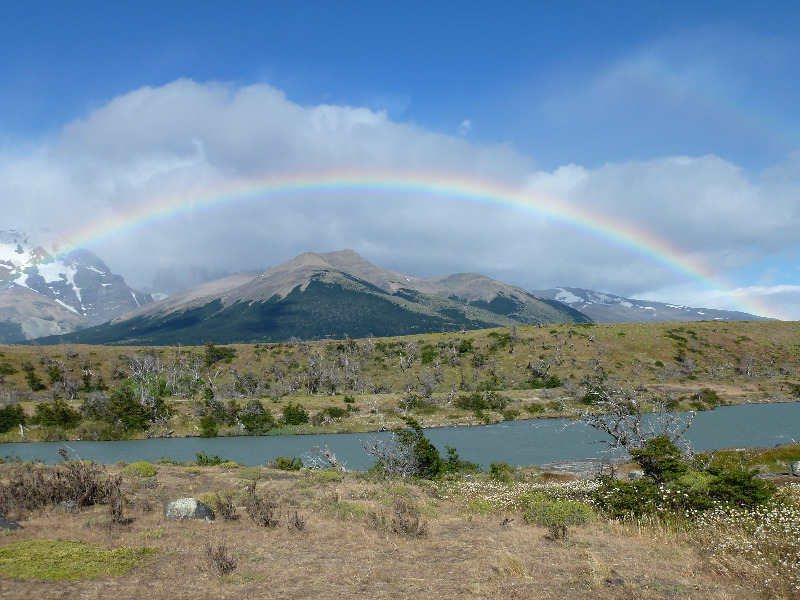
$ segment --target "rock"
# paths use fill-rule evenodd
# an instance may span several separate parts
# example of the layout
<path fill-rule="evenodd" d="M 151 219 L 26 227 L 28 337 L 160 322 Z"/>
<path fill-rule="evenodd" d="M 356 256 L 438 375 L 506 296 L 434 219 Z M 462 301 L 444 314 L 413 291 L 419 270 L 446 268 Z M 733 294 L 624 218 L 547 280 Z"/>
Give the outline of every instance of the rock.
<path fill-rule="evenodd" d="M 798 477 L 800 477 L 800 461 L 794 461 L 789 464 L 789 474 Z"/>
<path fill-rule="evenodd" d="M 203 519 L 207 521 L 213 521 L 215 517 L 213 510 L 205 504 L 194 498 L 184 498 L 172 502 L 167 505 L 164 510 L 165 518 L 172 520 L 195 519 Z"/>
<path fill-rule="evenodd" d="M 628 473 L 628 479 L 631 480 L 635 480 L 642 479 L 644 476 L 644 472 L 641 470 L 634 470 Z"/>
<path fill-rule="evenodd" d="M 0 530 L 7 530 L 11 531 L 23 529 L 22 525 L 14 521 L 4 518 L 0 518 Z"/>
<path fill-rule="evenodd" d="M 66 500 L 58 503 L 55 507 L 55 511 L 59 512 L 68 513 L 78 513 L 79 509 L 75 502 L 71 500 Z"/>
<path fill-rule="evenodd" d="M 608 472 L 612 468 L 617 465 L 622 464 L 625 460 L 615 457 L 608 457 L 604 458 L 596 458 L 556 461 L 540 466 L 541 471 L 547 473 L 553 473 L 563 475 L 570 475 L 578 479 L 589 480 L 596 478 L 599 474 Z"/>

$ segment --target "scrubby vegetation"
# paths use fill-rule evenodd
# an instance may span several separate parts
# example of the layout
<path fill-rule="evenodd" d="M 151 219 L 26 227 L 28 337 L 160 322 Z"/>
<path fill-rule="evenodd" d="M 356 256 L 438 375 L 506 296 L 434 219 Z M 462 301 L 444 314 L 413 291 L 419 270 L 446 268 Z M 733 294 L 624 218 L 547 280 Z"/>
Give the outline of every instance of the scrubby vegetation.
<path fill-rule="evenodd" d="M 800 323 L 760 322 L 617 324 L 572 324 L 399 337 L 223 346 L 211 342 L 199 347 L 3 346 L 0 368 L 0 441 L 79 439 L 88 440 L 137 438 L 176 435 L 225 436 L 304 432 L 360 432 L 402 427 L 407 416 L 426 426 L 480 424 L 512 419 L 563 416 L 596 408 L 604 390 L 626 388 L 671 410 L 710 410 L 729 403 L 800 400 Z"/>
<path fill-rule="evenodd" d="M 24 526 L 0 536 L 0 586 L 4 597 L 97 597 L 146 588 L 153 599 L 181 597 L 282 597 L 287 589 L 302 597 L 337 598 L 461 598 L 479 595 L 489 598 L 665 598 L 750 599 L 754 597 L 797 597 L 800 593 L 800 484 L 781 476 L 769 483 L 726 465 L 727 457 L 682 455 L 661 438 L 645 442 L 632 465 L 643 473 L 639 479 L 604 477 L 580 481 L 496 462 L 488 472 L 447 470 L 447 462 L 459 463 L 455 449 L 437 463 L 440 470 L 395 477 L 382 470 L 355 472 L 301 468 L 288 471 L 269 466 L 248 467 L 259 474 L 258 481 L 239 476 L 245 469 L 218 457 L 209 457 L 202 467 L 159 461 L 157 479 L 147 475 L 154 466 L 146 463 L 102 467 L 69 460 L 53 467 L 10 461 L 0 465 L 0 488 L 8 514 Z M 160 509 L 168 500 L 195 495 L 215 510 L 218 521 L 166 521 Z M 60 490 L 99 490 L 116 480 L 129 518 L 113 520 L 105 492 L 86 494 L 96 500 L 65 508 Z M 608 494 L 625 494 L 627 483 L 654 491 L 654 510 L 615 511 L 606 500 Z M 432 459 L 423 434 L 410 422 L 402 448 Z M 747 464 L 768 472 L 776 452 L 750 450 Z M 686 485 L 694 485 L 691 508 L 665 509 Z M 800 456 L 800 445 L 781 448 L 781 460 Z M 34 506 L 14 490 L 45 499 Z M 153 485 L 141 485 L 142 479 L 154 479 Z"/>

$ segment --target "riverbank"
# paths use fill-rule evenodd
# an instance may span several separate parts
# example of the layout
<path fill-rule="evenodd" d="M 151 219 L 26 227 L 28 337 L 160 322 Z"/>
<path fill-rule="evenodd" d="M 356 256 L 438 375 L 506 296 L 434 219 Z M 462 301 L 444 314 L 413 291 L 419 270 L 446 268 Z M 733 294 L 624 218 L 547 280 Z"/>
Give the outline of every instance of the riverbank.
<path fill-rule="evenodd" d="M 426 429 L 474 427 L 520 421 L 575 419 L 585 411 L 602 412 L 602 407 L 591 407 L 559 390 L 541 390 L 536 393 L 529 391 L 494 392 L 495 396 L 503 399 L 503 407 L 500 411 L 488 408 L 468 410 L 453 405 L 452 395 L 432 396 L 422 407 L 403 410 L 397 404 L 403 401 L 392 395 L 347 396 L 353 403 L 347 403 L 336 397 L 292 397 L 286 403 L 302 407 L 308 412 L 324 413 L 326 408 L 336 407 L 342 416 L 313 419 L 299 425 L 276 425 L 263 434 L 268 436 L 373 433 L 404 428 L 406 418 L 413 418 Z M 145 430 L 126 431 L 110 429 L 101 423 L 85 422 L 82 426 L 69 429 L 55 426 L 29 425 L 0 434 L 0 453 L 4 443 L 33 443 L 49 441 L 80 441 L 137 440 L 171 438 L 234 437 L 252 435 L 240 423 L 215 425 L 213 432 L 204 432 L 202 416 L 195 414 L 193 401 L 177 400 L 171 402 L 172 416 L 164 422 L 154 424 Z M 671 385 L 669 391 L 656 387 L 649 392 L 657 397 L 667 393 L 684 399 L 669 406 L 671 412 L 709 411 L 724 406 L 796 403 L 794 399 L 777 402 L 756 391 L 746 394 L 717 396 L 712 404 L 693 400 L 704 393 L 692 386 L 679 389 Z M 21 403 L 28 413 L 33 414 L 36 406 L 32 403 Z M 660 406 L 644 403 L 643 411 L 657 410 Z M 247 405 L 245 401 L 238 401 L 241 406 Z"/>
<path fill-rule="evenodd" d="M 180 462 L 192 461 L 199 452 L 220 456 L 238 463 L 253 466 L 274 462 L 279 456 L 300 458 L 307 464 L 317 455 L 312 448 L 328 448 L 351 469 L 367 469 L 373 462 L 365 449 L 376 438 L 387 442 L 392 433 L 384 433 L 287 435 L 202 438 L 168 438 L 104 442 L 100 441 L 65 442 L 81 458 L 102 463 L 143 460 L 154 462 L 163 457 Z M 481 427 L 451 427 L 424 430 L 426 437 L 445 455 L 447 446 L 456 448 L 462 459 L 477 463 L 487 470 L 493 462 L 504 462 L 513 465 L 541 465 L 561 460 L 613 457 L 606 442 L 610 439 L 595 429 L 568 419 L 539 419 L 507 422 Z M 800 428 L 800 403 L 771 404 L 729 406 L 696 414 L 686 437 L 696 452 L 729 447 L 771 447 L 793 443 Z M 14 454 L 25 460 L 41 459 L 48 463 L 59 462 L 58 448 L 65 446 L 64 442 L 10 444 L 0 445 L 0 456 Z"/>

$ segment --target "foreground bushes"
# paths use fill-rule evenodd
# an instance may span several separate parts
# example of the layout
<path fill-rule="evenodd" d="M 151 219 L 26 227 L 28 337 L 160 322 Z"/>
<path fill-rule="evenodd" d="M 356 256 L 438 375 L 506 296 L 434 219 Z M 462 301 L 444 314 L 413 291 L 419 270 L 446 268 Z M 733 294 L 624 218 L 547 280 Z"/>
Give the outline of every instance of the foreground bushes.
<path fill-rule="evenodd" d="M 532 500 L 523 514 L 523 518 L 526 522 L 541 525 L 549 528 L 552 539 L 565 539 L 567 534 L 567 527 L 587 524 L 593 519 L 594 513 L 590 507 L 580 502 L 551 500 L 545 497 L 539 497 Z"/>
<path fill-rule="evenodd" d="M 711 468 L 691 468 L 675 445 L 664 435 L 646 441 L 644 448 L 632 450 L 631 454 L 644 471 L 645 477 L 635 481 L 623 481 L 610 477 L 604 478 L 594 496 L 594 504 L 612 518 L 638 517 L 648 514 L 671 518 L 677 515 L 689 517 L 718 506 L 750 508 L 766 504 L 777 490 L 774 484 L 757 478 L 756 470 Z"/>
<path fill-rule="evenodd" d="M 82 461 L 66 461 L 66 452 L 62 451 L 65 458 L 64 464 L 48 468 L 31 467 L 13 474 L 7 482 L 0 485 L 0 517 L 8 516 L 12 511 L 27 511 L 39 509 L 49 505 L 65 503 L 71 508 L 78 509 L 99 504 L 108 504 L 111 508 L 113 522 L 121 522 L 124 497 L 121 486 L 121 477 L 101 476 Z"/>

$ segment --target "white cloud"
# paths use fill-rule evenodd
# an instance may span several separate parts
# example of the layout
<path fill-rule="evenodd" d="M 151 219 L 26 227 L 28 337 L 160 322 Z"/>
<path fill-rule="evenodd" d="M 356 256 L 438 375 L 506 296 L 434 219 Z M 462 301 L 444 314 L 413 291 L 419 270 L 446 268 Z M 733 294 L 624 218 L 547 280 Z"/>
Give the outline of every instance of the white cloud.
<path fill-rule="evenodd" d="M 466 137 L 470 133 L 472 126 L 470 119 L 466 119 L 459 125 L 458 130 L 458 134 L 462 137 Z"/>
<path fill-rule="evenodd" d="M 50 228 L 66 235 L 122 214 L 136 215 L 168 202 L 188 203 L 215 190 L 221 199 L 226 191 L 275 174 L 298 174 L 331 170 L 413 172 L 481 180 L 563 198 L 585 216 L 594 211 L 621 228 L 627 227 L 651 240 L 667 240 L 674 248 L 718 273 L 800 244 L 800 207 L 795 203 L 800 187 L 794 162 L 753 175 L 716 156 L 678 157 L 606 165 L 592 170 L 572 163 L 549 172 L 536 170 L 531 160 L 506 145 L 485 146 L 392 120 L 384 113 L 360 107 L 296 105 L 280 91 L 264 84 L 244 87 L 180 80 L 158 88 L 144 87 L 118 97 L 82 118 L 66 125 L 59 137 L 32 149 L 6 148 L 0 151 L 0 206 L 8 228 Z M 575 228 L 506 206 L 495 197 L 479 203 L 389 190 L 368 193 L 348 191 L 223 200 L 207 208 L 181 211 L 168 219 L 122 230 L 96 244 L 95 250 L 117 271 L 137 286 L 149 285 L 158 268 L 204 265 L 211 271 L 268 268 L 303 252 L 353 248 L 380 265 L 423 277 L 462 271 L 476 271 L 530 288 L 572 284 L 625 295 L 676 286 L 683 281 L 676 273 L 612 242 L 619 232 L 598 238 Z M 772 294 L 781 304 L 789 297 Z"/>

